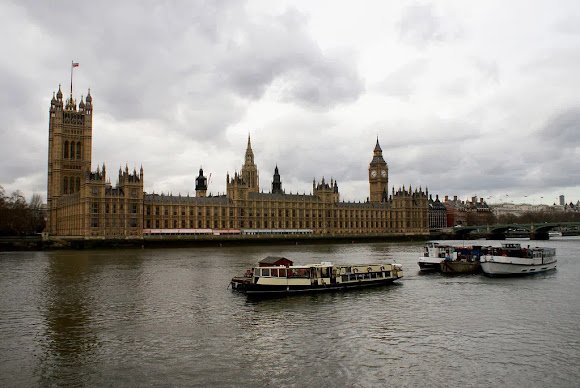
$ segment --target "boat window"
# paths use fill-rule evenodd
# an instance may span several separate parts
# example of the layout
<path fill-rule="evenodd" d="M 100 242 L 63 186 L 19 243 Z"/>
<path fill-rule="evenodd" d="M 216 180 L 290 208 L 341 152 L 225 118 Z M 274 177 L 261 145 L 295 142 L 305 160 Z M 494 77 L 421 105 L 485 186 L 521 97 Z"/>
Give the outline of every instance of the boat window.
<path fill-rule="evenodd" d="M 308 269 L 304 268 L 291 268 L 289 269 L 288 270 L 288 277 L 303 278 L 309 278 L 310 276 L 310 272 Z"/>
<path fill-rule="evenodd" d="M 283 268 L 279 269 L 279 276 L 281 277 L 285 277 L 287 276 L 286 272 L 286 268 Z"/>
<path fill-rule="evenodd" d="M 270 276 L 270 269 L 268 268 L 263 268 L 262 271 L 262 276 Z"/>
<path fill-rule="evenodd" d="M 274 277 L 278 277 L 278 269 L 271 269 L 271 276 Z"/>

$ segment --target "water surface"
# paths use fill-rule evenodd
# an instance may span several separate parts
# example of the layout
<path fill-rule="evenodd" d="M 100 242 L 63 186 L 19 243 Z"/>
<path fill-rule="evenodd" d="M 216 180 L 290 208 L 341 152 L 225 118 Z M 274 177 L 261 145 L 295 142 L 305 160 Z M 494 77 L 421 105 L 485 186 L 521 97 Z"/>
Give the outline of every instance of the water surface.
<path fill-rule="evenodd" d="M 580 380 L 580 278 L 580 238 L 563 238 L 531 243 L 557 247 L 558 271 L 526 278 L 495 279 L 477 275 L 448 276 L 419 274 L 416 262 L 423 245 L 416 243 L 373 243 L 365 244 L 146 250 L 114 250 L 0 253 L 0 386 L 66 385 L 85 386 L 395 386 L 498 386 L 557 387 L 576 386 Z M 404 266 L 406 276 L 395 284 L 383 288 L 255 301 L 227 289 L 230 278 L 267 255 L 283 255 L 300 264 L 323 261 L 342 263 L 389 262 L 393 259 Z"/>

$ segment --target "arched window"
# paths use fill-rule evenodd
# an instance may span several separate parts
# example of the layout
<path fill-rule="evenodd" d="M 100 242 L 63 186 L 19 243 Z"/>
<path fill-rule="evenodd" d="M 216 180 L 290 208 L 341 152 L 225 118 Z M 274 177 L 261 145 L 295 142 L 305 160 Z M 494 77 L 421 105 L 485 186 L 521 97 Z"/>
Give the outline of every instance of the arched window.
<path fill-rule="evenodd" d="M 70 159 L 74 159 L 75 153 L 75 144 L 72 140 L 70 143 Z"/>
<path fill-rule="evenodd" d="M 63 180 L 63 192 L 64 194 L 68 194 L 68 177 L 64 177 Z"/>
<path fill-rule="evenodd" d="M 77 142 L 76 147 L 76 159 L 81 159 L 81 143 L 79 142 Z"/>
<path fill-rule="evenodd" d="M 68 159 L 69 157 L 69 142 L 67 141 L 65 141 L 63 148 L 63 157 L 64 159 Z"/>

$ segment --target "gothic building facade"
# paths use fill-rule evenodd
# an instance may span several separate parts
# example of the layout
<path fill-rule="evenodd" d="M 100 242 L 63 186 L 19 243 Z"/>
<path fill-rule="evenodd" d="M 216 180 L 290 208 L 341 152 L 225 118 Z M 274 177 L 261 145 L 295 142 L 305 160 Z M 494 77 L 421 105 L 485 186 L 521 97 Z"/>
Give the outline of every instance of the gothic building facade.
<path fill-rule="evenodd" d="M 118 183 L 112 187 L 104 164 L 93 171 L 91 165 L 93 101 L 89 91 L 85 100 L 81 97 L 78 107 L 72 95 L 64 102 L 60 88 L 51 101 L 49 125 L 48 188 L 48 217 L 47 232 L 52 236 L 88 238 L 139 238 L 153 234 L 195 233 L 228 234 L 309 233 L 319 235 L 428 235 L 429 229 L 427 192 L 420 189 L 402 188 L 388 192 L 388 167 L 377 139 L 368 171 L 370 194 L 365 202 L 341 202 L 337 180 L 313 182 L 311 194 L 293 194 L 284 192 L 278 166 L 275 167 L 270 192 L 260 192 L 259 173 L 249 136 L 241 172 L 226 176 L 226 194 L 217 196 L 208 195 L 208 181 L 201 168 L 195 182 L 195 197 L 143 193 L 144 170 L 130 172 L 128 168 L 119 170 Z"/>

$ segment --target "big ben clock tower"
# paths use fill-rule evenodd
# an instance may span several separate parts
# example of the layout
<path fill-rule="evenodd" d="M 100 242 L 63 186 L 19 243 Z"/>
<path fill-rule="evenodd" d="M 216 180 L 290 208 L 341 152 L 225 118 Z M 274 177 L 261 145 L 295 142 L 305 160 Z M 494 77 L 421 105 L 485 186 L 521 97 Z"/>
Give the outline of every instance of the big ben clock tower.
<path fill-rule="evenodd" d="M 378 137 L 373 153 L 373 158 L 369 166 L 369 174 L 370 196 L 370 202 L 380 202 L 384 200 L 384 193 L 387 194 L 388 180 L 388 167 L 382 156 L 382 150 L 379 144 Z"/>

